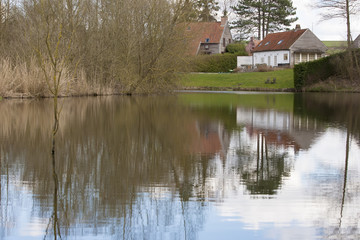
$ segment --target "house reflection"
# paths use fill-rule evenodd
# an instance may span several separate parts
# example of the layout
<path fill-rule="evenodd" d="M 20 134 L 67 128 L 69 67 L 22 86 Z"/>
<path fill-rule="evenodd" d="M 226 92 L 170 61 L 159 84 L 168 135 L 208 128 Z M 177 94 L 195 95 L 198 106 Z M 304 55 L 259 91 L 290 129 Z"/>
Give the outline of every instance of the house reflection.
<path fill-rule="evenodd" d="M 230 135 L 226 129 L 225 130 L 224 124 L 220 121 L 214 121 L 194 120 L 189 130 L 192 137 L 192 143 L 190 146 L 190 153 L 198 153 L 204 155 L 214 155 L 218 154 L 224 160 L 229 147 L 230 141 Z"/>
<path fill-rule="evenodd" d="M 242 164 L 242 179 L 250 194 L 262 194 L 271 195 L 276 194 L 277 190 L 281 188 L 283 179 L 290 176 L 294 164 L 294 160 L 293 156 L 301 150 L 309 149 L 316 137 L 316 133 L 320 130 L 316 121 L 296 116 L 291 112 L 283 112 L 272 109 L 246 108 L 237 107 L 237 124 L 244 127 L 244 132 L 243 145 L 250 146 L 246 153 L 242 152 L 241 156 L 246 155 L 248 160 Z"/>
<path fill-rule="evenodd" d="M 294 148 L 295 153 L 302 149 L 308 149 L 316 137 L 318 132 L 322 131 L 323 127 L 319 126 L 316 119 L 311 119 L 308 117 L 295 116 L 292 112 L 282 112 L 270 109 L 237 108 L 237 121 L 238 125 L 244 125 L 246 128 L 250 136 L 252 136 L 260 133 L 264 135 L 268 143 L 274 145 L 283 147 L 287 149 L 290 147 Z"/>

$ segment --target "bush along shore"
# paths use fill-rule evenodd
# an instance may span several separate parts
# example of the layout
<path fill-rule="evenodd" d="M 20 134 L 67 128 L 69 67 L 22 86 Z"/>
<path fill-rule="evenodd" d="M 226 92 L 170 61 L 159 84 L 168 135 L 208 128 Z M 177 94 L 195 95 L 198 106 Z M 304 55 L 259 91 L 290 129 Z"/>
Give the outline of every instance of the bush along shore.
<path fill-rule="evenodd" d="M 297 91 L 312 91 L 331 92 L 335 91 L 358 92 L 360 91 L 360 49 L 351 49 L 344 52 L 336 54 L 314 61 L 295 65 L 294 70 L 294 86 Z"/>

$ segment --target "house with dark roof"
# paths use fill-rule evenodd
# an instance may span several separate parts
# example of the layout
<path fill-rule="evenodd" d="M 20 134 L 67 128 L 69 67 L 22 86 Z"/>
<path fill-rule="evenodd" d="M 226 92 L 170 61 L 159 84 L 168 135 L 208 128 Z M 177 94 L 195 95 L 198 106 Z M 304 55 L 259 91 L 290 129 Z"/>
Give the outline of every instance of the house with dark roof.
<path fill-rule="evenodd" d="M 188 47 L 187 51 L 189 55 L 209 54 L 213 54 L 224 53 L 227 45 L 232 42 L 232 37 L 228 23 L 227 17 L 222 17 L 220 22 L 198 22 L 190 23 L 186 25 L 186 34 L 188 41 Z"/>
<path fill-rule="evenodd" d="M 299 24 L 295 29 L 290 31 L 268 34 L 253 50 L 253 67 L 262 64 L 274 67 L 281 66 L 293 66 L 298 63 L 312 61 L 324 57 L 327 47 L 309 29 L 301 29 Z"/>

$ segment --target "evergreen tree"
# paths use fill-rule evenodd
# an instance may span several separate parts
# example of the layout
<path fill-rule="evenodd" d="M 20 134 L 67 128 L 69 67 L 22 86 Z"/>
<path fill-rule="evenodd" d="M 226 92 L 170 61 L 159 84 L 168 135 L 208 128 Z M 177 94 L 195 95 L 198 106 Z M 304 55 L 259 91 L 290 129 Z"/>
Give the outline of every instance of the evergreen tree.
<path fill-rule="evenodd" d="M 258 34 L 258 38 L 262 39 L 269 33 L 281 30 L 288 28 L 291 24 L 297 20 L 297 17 L 293 17 L 296 13 L 296 9 L 292 5 L 292 0 L 239 0 L 239 2 L 234 6 L 232 8 L 238 17 L 238 19 L 232 23 L 233 27 L 237 29 L 243 33 L 243 37 L 247 37 L 256 31 Z"/>
<path fill-rule="evenodd" d="M 217 21 L 216 20 L 215 18 L 217 14 L 216 13 L 220 8 L 218 2 L 215 0 L 197 0 L 196 3 L 196 8 L 198 12 L 198 21 L 207 22 Z"/>

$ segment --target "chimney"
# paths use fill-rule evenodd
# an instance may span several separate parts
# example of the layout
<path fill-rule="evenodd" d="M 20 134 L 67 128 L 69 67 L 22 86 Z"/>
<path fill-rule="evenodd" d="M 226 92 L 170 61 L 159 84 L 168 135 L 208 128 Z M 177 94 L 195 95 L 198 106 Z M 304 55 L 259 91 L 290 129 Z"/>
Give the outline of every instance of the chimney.
<path fill-rule="evenodd" d="M 296 24 L 295 31 L 300 30 L 301 30 L 301 28 L 300 24 Z"/>
<path fill-rule="evenodd" d="M 222 17 L 221 18 L 221 26 L 225 26 L 228 20 L 228 17 L 226 16 Z"/>

